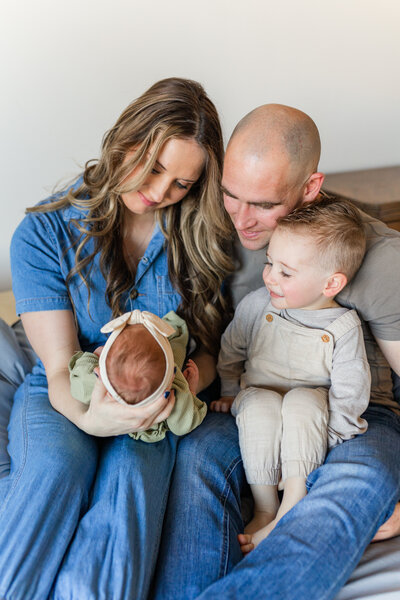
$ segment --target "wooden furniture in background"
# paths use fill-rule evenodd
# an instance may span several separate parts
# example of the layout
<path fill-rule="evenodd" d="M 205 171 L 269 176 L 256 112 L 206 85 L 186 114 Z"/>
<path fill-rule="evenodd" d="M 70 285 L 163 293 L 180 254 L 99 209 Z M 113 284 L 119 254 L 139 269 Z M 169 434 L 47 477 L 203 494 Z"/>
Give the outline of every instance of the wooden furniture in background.
<path fill-rule="evenodd" d="M 400 166 L 335 173 L 326 175 L 323 186 L 324 191 L 339 198 L 345 198 L 353 202 L 364 211 L 384 222 L 390 227 L 400 231 Z"/>
<path fill-rule="evenodd" d="M 0 317 L 10 325 L 12 325 L 18 318 L 16 314 L 14 296 L 11 290 L 7 291 L 0 292 Z"/>

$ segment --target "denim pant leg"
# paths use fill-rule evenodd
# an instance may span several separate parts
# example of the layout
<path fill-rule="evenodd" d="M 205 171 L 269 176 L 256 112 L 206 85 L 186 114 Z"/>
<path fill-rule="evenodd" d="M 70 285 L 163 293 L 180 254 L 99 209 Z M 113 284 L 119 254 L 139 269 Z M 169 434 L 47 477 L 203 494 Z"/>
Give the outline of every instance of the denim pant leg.
<path fill-rule="evenodd" d="M 89 509 L 82 519 L 58 576 L 52 598 L 59 600 L 145 600 L 148 594 L 150 582 L 154 572 L 171 477 L 179 438 L 168 432 L 165 439 L 156 443 L 136 441 L 126 435 L 105 439 L 102 446 L 96 480 Z"/>
<path fill-rule="evenodd" d="M 17 389 L 22 383 L 27 373 L 31 371 L 36 359 L 36 357 L 25 335 L 21 321 L 18 321 L 12 328 L 0 318 L 0 355 L 1 359 L 0 364 L 0 479 L 8 475 L 10 470 L 10 458 L 7 450 L 8 440 L 8 435 L 7 431 L 10 414 L 14 396 Z"/>
<path fill-rule="evenodd" d="M 226 574 L 242 557 L 237 536 L 243 529 L 240 494 L 245 485 L 245 479 L 238 441 L 238 433 L 234 418 L 228 414 L 208 413 L 202 424 L 195 430 L 181 440 L 172 479 L 153 591 L 150 597 L 154 600 L 189 600 L 196 597 L 207 585 Z"/>
<path fill-rule="evenodd" d="M 35 385 L 35 378 L 29 375 L 26 383 L 20 387 L 15 397 L 11 413 L 9 429 L 11 466 L 10 474 L 0 481 L 0 597 L 9 600 L 45 600 L 48 596 L 62 560 L 80 517 L 87 505 L 89 492 L 94 476 L 97 459 L 97 446 L 95 440 L 81 431 L 51 407 L 48 399 L 46 386 Z M 45 383 L 44 377 L 39 377 L 40 382 Z"/>
<path fill-rule="evenodd" d="M 400 419 L 384 407 L 372 407 L 364 414 L 370 424 L 367 432 L 337 446 L 330 452 L 324 465 L 310 474 L 308 482 L 311 487 L 307 496 L 285 515 L 268 537 L 239 563 L 227 577 L 210 586 L 199 596 L 199 600 L 212 599 L 220 597 L 226 600 L 240 598 L 244 593 L 248 597 L 272 600 L 331 600 L 344 584 L 360 559 L 364 550 L 378 528 L 391 514 L 400 496 Z"/>

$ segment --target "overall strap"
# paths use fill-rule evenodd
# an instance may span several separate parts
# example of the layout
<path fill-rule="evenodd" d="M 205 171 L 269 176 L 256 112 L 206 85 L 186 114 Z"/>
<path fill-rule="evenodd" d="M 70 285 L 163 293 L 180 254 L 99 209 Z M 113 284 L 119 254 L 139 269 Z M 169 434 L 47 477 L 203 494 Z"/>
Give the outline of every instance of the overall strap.
<path fill-rule="evenodd" d="M 342 336 L 343 336 L 353 329 L 360 326 L 360 321 L 356 311 L 354 310 L 349 310 L 343 314 L 335 320 L 330 324 L 323 329 L 331 333 L 336 343 Z"/>

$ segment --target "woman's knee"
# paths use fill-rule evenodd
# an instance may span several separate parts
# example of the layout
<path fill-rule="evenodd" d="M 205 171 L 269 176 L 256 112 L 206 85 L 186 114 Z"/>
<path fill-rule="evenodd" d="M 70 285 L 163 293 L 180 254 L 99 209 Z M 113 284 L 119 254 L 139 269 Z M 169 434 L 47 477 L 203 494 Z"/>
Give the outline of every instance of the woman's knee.
<path fill-rule="evenodd" d="M 19 415 L 13 415 L 10 431 L 10 441 L 9 448 L 11 460 L 11 477 L 17 477 L 28 478 L 39 482 L 42 477 L 52 480 L 64 486 L 77 485 L 85 488 L 90 487 L 96 470 L 98 451 L 96 439 L 83 432 L 67 419 L 51 409 L 46 415 L 41 415 L 40 408 L 38 414 L 24 414 L 23 409 Z"/>
<path fill-rule="evenodd" d="M 180 440 L 177 453 L 173 479 L 174 486 L 178 486 L 185 492 L 186 488 L 202 486 L 210 487 L 224 485 L 228 481 L 240 488 L 245 481 L 239 444 L 238 431 L 234 418 L 229 415 L 217 413 L 208 413 L 207 417 L 198 428 Z"/>

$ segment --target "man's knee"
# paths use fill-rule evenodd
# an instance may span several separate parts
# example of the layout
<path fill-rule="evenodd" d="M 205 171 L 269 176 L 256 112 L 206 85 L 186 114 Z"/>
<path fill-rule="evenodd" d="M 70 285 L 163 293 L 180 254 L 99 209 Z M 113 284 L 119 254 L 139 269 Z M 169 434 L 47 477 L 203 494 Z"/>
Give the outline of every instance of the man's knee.
<path fill-rule="evenodd" d="M 330 451 L 328 461 L 309 475 L 307 483 L 309 487 L 324 487 L 336 493 L 342 492 L 349 496 L 367 499 L 376 497 L 384 499 L 399 498 L 400 490 L 400 474 L 398 468 L 396 473 L 384 458 L 380 459 L 376 455 L 360 454 L 352 456 L 342 452 L 340 447 L 353 441 L 349 440 L 337 446 Z"/>

